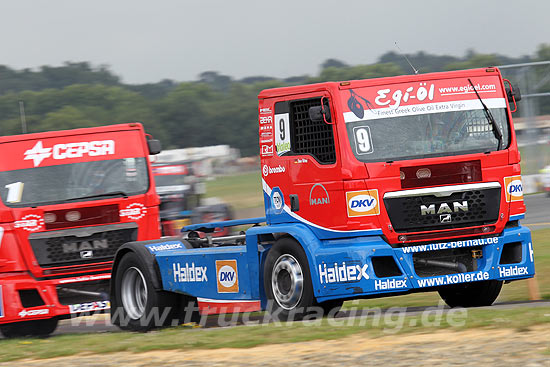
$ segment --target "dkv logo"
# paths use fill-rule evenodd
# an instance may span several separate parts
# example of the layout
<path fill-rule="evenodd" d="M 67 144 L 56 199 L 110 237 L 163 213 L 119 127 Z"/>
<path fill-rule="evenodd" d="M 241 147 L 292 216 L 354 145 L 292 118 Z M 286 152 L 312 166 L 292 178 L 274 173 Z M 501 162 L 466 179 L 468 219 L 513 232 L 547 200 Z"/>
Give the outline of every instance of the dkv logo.
<path fill-rule="evenodd" d="M 517 176 L 505 177 L 504 180 L 504 185 L 506 189 L 506 201 L 508 202 L 523 201 L 523 188 L 522 183 L 521 176 Z"/>
<path fill-rule="evenodd" d="M 362 190 L 360 191 L 346 192 L 347 208 L 348 217 L 355 217 L 364 216 L 379 215 L 380 211 L 378 195 L 378 190 Z"/>
<path fill-rule="evenodd" d="M 218 293 L 238 293 L 239 291 L 237 264 L 237 260 L 216 260 L 217 283 L 217 287 Z"/>

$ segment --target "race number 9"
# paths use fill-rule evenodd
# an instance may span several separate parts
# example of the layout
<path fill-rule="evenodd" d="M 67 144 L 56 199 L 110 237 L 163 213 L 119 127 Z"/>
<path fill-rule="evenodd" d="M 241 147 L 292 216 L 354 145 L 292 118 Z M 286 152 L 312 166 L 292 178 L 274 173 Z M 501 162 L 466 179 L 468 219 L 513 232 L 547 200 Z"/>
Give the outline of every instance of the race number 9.
<path fill-rule="evenodd" d="M 280 114 L 275 114 L 275 143 L 276 151 L 279 156 L 285 154 L 291 150 L 290 143 L 290 136 L 289 129 L 290 131 L 289 117 L 289 113 L 284 113 Z"/>
<path fill-rule="evenodd" d="M 362 126 L 360 127 L 355 127 L 354 132 L 356 147 L 356 153 L 360 155 L 361 154 L 368 154 L 373 152 L 372 142 L 371 138 L 370 129 L 368 126 Z"/>

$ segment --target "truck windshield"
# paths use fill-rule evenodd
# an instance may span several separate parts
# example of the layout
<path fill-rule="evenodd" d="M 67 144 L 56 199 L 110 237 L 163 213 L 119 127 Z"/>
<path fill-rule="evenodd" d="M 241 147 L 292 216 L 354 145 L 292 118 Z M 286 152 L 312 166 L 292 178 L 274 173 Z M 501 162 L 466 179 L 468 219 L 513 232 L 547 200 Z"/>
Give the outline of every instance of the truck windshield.
<path fill-rule="evenodd" d="M 0 192 L 3 203 L 10 207 L 24 207 L 63 203 L 68 200 L 73 201 L 99 200 L 109 197 L 113 197 L 113 193 L 130 196 L 145 193 L 149 187 L 149 181 L 146 158 L 141 157 L 96 161 L 13 170 L 0 172 Z"/>
<path fill-rule="evenodd" d="M 413 114 L 403 116 L 379 118 L 350 122 L 346 124 L 350 143 L 356 157 L 363 162 L 373 162 L 403 160 L 494 151 L 498 148 L 498 140 L 493 133 L 491 125 L 482 109 L 463 109 L 459 111 Z M 501 149 L 506 149 L 509 143 L 509 129 L 506 108 L 489 108 L 503 136 Z"/>

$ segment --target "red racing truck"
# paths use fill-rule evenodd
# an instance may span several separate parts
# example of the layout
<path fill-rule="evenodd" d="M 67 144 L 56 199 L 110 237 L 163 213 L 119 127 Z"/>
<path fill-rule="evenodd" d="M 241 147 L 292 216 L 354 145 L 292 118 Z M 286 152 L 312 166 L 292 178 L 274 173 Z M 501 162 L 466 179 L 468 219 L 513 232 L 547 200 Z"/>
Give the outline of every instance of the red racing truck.
<path fill-rule="evenodd" d="M 182 318 L 182 304 L 197 301 L 201 313 L 216 313 L 267 310 L 282 318 L 302 317 L 312 311 L 323 314 L 336 312 L 345 300 L 430 291 L 437 291 L 448 305 L 465 307 L 492 305 L 505 282 L 533 277 L 535 273 L 533 247 L 529 229 L 519 224 L 525 213 L 519 155 L 511 114 L 520 96 L 495 68 L 479 69 L 374 79 L 324 83 L 263 90 L 259 96 L 259 137 L 265 217 L 186 226 L 184 236 L 124 244 L 118 251 L 113 265 L 112 302 L 119 318 L 112 318 L 114 323 L 131 330 L 147 330 L 155 326 L 172 325 Z M 239 234 L 220 237 L 199 237 L 200 232 L 247 224 L 254 225 Z M 165 310 L 172 319 L 154 325 L 152 313 Z"/>
<path fill-rule="evenodd" d="M 159 238 L 158 206 L 159 201 L 152 178 L 148 155 L 160 152 L 160 143 L 146 135 L 140 122 L 119 125 L 0 137 L 0 330 L 4 336 L 47 335 L 55 330 L 58 320 L 80 314 L 109 308 L 108 292 L 112 260 L 118 248 L 127 241 Z"/>

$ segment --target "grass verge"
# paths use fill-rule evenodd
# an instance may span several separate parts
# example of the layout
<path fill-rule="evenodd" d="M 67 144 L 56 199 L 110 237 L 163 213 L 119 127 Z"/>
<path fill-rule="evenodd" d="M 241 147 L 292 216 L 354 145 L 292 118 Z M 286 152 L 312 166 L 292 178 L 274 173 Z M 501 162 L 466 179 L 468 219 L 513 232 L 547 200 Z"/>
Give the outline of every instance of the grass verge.
<path fill-rule="evenodd" d="M 373 338 L 388 335 L 408 333 L 428 333 L 442 329 L 464 330 L 470 328 L 511 328 L 521 331 L 527 331 L 531 326 L 550 323 L 550 307 L 539 307 L 535 308 L 521 308 L 504 310 L 482 309 L 456 310 L 451 318 L 449 313 L 424 315 L 406 316 L 395 313 L 385 314 L 379 318 L 354 319 L 352 324 L 349 319 L 321 320 L 323 321 L 286 323 L 203 330 L 179 327 L 152 332 L 146 334 L 122 332 L 103 334 L 77 334 L 58 336 L 45 339 L 14 339 L 1 341 L 0 362 L 22 359 L 40 359 L 74 355 L 83 353 L 90 354 L 100 354 L 118 352 L 126 352 L 137 353 L 155 350 L 179 350 L 233 348 L 248 348 L 265 344 L 293 343 L 314 340 L 323 340 L 336 339 L 356 334 L 362 334 Z"/>
<path fill-rule="evenodd" d="M 260 175 L 259 172 L 250 172 L 241 174 L 217 177 L 213 180 L 207 182 L 206 187 L 206 197 L 217 197 L 229 204 L 235 209 L 241 209 L 263 207 L 263 198 Z"/>

